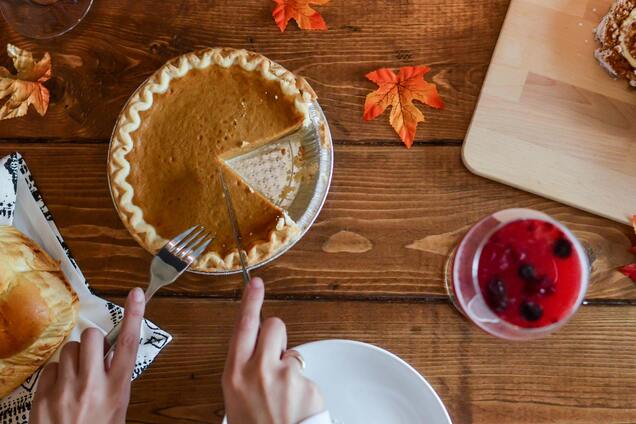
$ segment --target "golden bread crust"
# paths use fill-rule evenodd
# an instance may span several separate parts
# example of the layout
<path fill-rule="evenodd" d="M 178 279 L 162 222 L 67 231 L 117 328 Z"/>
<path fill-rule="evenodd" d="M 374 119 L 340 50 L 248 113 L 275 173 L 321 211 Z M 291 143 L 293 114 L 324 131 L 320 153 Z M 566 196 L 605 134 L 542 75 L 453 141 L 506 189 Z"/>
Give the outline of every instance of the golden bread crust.
<path fill-rule="evenodd" d="M 595 56 L 603 67 L 614 77 L 626 79 L 632 87 L 636 87 L 636 0 L 616 0 L 612 5 L 608 13 L 602 19 L 595 31 L 596 38 L 600 45 L 595 52 Z"/>
<path fill-rule="evenodd" d="M 49 359 L 76 325 L 79 307 L 78 297 L 60 270 L 59 264 L 55 261 L 35 243 L 13 227 L 0 225 L 0 398 L 9 394 Z"/>

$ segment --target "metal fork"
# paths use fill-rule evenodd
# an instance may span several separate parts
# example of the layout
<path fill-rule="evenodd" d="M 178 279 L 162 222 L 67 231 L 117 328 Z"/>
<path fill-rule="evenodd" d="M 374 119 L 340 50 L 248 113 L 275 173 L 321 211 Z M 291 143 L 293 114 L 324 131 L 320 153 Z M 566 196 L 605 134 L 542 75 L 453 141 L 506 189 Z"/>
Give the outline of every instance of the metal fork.
<path fill-rule="evenodd" d="M 203 253 L 210 243 L 214 240 L 214 236 L 210 236 L 203 226 L 197 225 L 183 232 L 168 242 L 157 254 L 152 261 L 150 269 L 151 278 L 148 286 L 145 292 L 145 300 L 147 304 L 152 297 L 159 289 L 168 285 L 175 281 L 182 273 L 186 271 L 199 256 Z M 105 337 L 110 349 L 106 355 L 107 356 L 113 351 L 120 333 L 122 321 L 120 321 Z"/>

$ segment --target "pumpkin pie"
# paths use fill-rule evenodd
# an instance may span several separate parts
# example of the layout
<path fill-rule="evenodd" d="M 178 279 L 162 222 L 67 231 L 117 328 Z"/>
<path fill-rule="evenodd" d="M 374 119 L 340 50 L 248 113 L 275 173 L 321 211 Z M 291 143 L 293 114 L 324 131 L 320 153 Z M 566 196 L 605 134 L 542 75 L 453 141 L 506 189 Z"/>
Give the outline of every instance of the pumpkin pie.
<path fill-rule="evenodd" d="M 227 212 L 219 175 L 223 174 L 233 202 L 249 264 L 255 264 L 270 257 L 294 239 L 299 230 L 285 211 L 254 189 L 226 164 L 225 160 L 246 153 L 300 129 L 308 119 L 309 105 L 316 97 L 306 82 L 264 56 L 243 50 L 214 48 L 187 54 L 169 61 L 141 86 L 124 107 L 114 130 L 109 155 L 109 175 L 113 197 L 120 217 L 134 238 L 151 253 L 155 253 L 171 238 L 195 224 L 203 225 L 217 238 L 192 269 L 208 272 L 236 269 L 241 265 Z"/>

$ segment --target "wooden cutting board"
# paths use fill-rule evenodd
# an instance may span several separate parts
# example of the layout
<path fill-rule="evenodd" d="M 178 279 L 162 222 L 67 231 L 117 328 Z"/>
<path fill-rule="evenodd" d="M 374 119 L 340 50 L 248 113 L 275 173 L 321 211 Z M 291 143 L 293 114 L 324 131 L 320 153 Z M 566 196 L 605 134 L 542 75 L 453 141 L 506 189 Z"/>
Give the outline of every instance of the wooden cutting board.
<path fill-rule="evenodd" d="M 474 173 L 625 223 L 636 213 L 636 90 L 629 89 L 626 80 L 615 81 L 604 71 L 593 56 L 596 45 L 593 30 L 609 8 L 611 0 L 512 0 L 463 149 L 464 163 Z"/>

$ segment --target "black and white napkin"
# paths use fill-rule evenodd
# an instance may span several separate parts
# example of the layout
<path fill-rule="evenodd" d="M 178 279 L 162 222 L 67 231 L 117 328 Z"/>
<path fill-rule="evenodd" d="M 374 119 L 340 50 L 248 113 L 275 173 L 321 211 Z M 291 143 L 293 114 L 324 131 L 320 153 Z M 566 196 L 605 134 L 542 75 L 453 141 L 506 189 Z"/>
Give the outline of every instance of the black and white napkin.
<path fill-rule="evenodd" d="M 12 225 L 37 242 L 56 260 L 60 262 L 62 270 L 78 295 L 80 303 L 79 322 L 67 340 L 79 340 L 81 333 L 85 328 L 94 327 L 98 328 L 106 334 L 124 316 L 122 308 L 96 296 L 92 292 L 60 234 L 33 180 L 25 162 L 18 152 L 0 159 L 0 225 Z M 4 399 L 0 399 L 0 424 L 27 424 L 32 401 L 40 371 L 39 369 L 17 389 Z M 143 321 L 140 344 L 133 378 L 137 378 L 153 361 L 158 354 L 172 339 L 171 335 L 147 320 Z M 56 361 L 60 349 L 50 360 Z"/>

